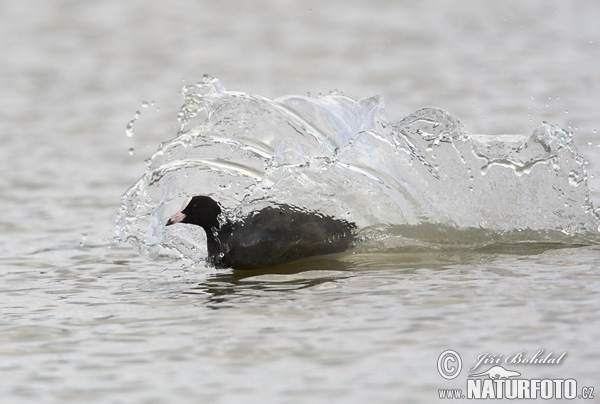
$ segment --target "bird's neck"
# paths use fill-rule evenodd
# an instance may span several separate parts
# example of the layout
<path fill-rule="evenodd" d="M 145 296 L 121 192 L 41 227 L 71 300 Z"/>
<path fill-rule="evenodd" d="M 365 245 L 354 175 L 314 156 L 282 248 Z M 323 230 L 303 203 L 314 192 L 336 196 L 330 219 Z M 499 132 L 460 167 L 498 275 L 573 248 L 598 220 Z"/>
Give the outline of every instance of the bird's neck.
<path fill-rule="evenodd" d="M 210 234 L 207 230 L 207 246 L 209 259 L 213 260 L 220 254 L 221 250 L 221 248 L 218 240 L 211 232 Z"/>
<path fill-rule="evenodd" d="M 219 255 L 221 251 L 221 247 L 218 239 L 215 233 L 215 228 L 218 232 L 218 226 L 214 228 L 203 227 L 205 231 L 207 240 L 207 244 L 208 256 L 211 261 L 215 259 Z"/>

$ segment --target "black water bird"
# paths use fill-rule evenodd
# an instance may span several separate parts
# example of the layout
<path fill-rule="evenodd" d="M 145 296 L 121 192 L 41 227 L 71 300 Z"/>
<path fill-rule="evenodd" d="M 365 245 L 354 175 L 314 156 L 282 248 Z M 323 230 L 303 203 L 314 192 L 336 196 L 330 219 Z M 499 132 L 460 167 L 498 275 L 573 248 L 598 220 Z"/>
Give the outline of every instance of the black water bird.
<path fill-rule="evenodd" d="M 354 243 L 356 224 L 314 212 L 306 212 L 288 205 L 279 205 L 268 207 L 253 213 L 239 221 L 219 221 L 222 210 L 219 204 L 209 196 L 194 196 L 186 200 L 181 211 L 172 216 L 165 225 L 167 226 L 177 223 L 187 223 L 201 226 L 206 232 L 208 255 L 208 261 L 219 268 L 250 269 L 279 265 L 306 257 L 342 252 Z"/>

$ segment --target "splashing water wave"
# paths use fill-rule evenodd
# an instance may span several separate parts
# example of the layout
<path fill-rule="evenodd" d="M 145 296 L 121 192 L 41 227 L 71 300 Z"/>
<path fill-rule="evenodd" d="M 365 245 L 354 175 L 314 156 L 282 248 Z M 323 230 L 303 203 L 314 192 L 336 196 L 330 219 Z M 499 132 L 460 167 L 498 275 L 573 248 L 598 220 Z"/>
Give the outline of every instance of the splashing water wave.
<path fill-rule="evenodd" d="M 382 97 L 377 96 L 355 100 L 337 93 L 317 97 L 289 96 L 271 99 L 226 90 L 217 79 L 207 76 L 200 82 L 183 88 L 185 102 L 180 112 L 181 129 L 175 138 L 162 144 L 148 163 L 147 171 L 124 195 L 117 229 L 119 239 L 128 241 L 147 254 L 169 253 L 194 260 L 206 256 L 203 231 L 195 226 L 164 227 L 165 222 L 187 195 L 210 195 L 222 204 L 229 219 L 241 217 L 269 205 L 286 204 L 308 211 L 315 211 L 357 223 L 362 248 L 381 249 L 457 246 L 483 246 L 499 243 L 556 243 L 569 245 L 597 243 L 600 239 L 599 217 L 592 204 L 582 157 L 578 153 L 569 134 L 555 125 L 543 124 L 528 137 L 513 135 L 493 136 L 468 134 L 460 120 L 440 109 L 424 108 L 395 123 L 387 123 Z M 188 129 L 194 119 L 201 122 Z"/>

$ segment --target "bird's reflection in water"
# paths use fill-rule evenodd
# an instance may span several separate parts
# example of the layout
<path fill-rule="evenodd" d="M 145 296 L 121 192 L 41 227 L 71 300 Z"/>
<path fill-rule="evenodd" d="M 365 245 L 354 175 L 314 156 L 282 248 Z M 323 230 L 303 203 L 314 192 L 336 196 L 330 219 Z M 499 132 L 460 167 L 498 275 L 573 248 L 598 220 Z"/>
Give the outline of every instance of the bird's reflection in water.
<path fill-rule="evenodd" d="M 429 249 L 421 249 L 417 251 L 404 250 L 386 254 L 366 252 L 343 253 L 309 258 L 284 265 L 254 270 L 224 270 L 208 276 L 206 280 L 182 293 L 200 295 L 206 298 L 209 307 L 218 308 L 233 306 L 245 300 L 253 300 L 261 296 L 268 296 L 272 293 L 288 293 L 287 299 L 293 298 L 290 292 L 310 288 L 315 288 L 329 283 L 333 286 L 343 280 L 353 277 L 360 277 L 366 274 L 373 276 L 375 272 L 380 271 L 386 276 L 401 273 L 409 276 L 422 270 L 443 271 L 458 267 L 464 268 L 469 267 L 476 271 L 483 263 L 496 261 L 501 256 L 537 255 L 549 250 L 568 247 L 546 243 L 529 243 L 527 244 L 499 244 L 468 250 L 457 248 L 450 248 L 437 250 Z"/>
<path fill-rule="evenodd" d="M 340 254 L 330 256 L 314 257 L 279 266 L 253 270 L 228 270 L 210 275 L 205 281 L 187 290 L 184 294 L 195 294 L 204 296 L 207 300 L 207 306 L 215 309 L 229 307 L 249 297 L 255 298 L 262 294 L 272 292 L 278 293 L 315 287 L 326 283 L 348 278 L 355 275 L 351 270 L 354 266 L 350 263 L 335 258 Z"/>

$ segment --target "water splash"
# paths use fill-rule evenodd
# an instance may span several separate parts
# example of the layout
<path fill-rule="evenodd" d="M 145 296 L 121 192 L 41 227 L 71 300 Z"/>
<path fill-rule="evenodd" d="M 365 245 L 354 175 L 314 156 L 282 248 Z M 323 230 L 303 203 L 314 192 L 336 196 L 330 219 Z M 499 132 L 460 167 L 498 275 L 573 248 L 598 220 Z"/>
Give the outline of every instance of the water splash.
<path fill-rule="evenodd" d="M 304 96 L 288 96 L 272 99 L 226 90 L 217 79 L 205 75 L 202 81 L 182 88 L 184 103 L 178 116 L 181 126 L 176 137 L 163 143 L 148 163 L 146 173 L 123 195 L 118 230 L 120 240 L 129 240 L 139 249 L 152 255 L 162 252 L 173 252 L 182 257 L 196 259 L 205 255 L 204 236 L 195 226 L 174 226 L 166 233 L 164 223 L 187 195 L 206 194 L 219 201 L 230 218 L 241 217 L 271 204 L 289 204 L 308 211 L 316 211 L 357 223 L 365 245 L 389 248 L 410 245 L 477 245 L 504 242 L 596 243 L 600 240 L 598 215 L 591 202 L 583 160 L 575 148 L 570 134 L 554 125 L 543 124 L 528 137 L 511 135 L 503 136 L 469 135 L 459 119 L 440 109 L 424 108 L 395 123 L 387 123 L 382 97 L 376 96 L 354 100 L 337 92 L 315 98 Z"/>

